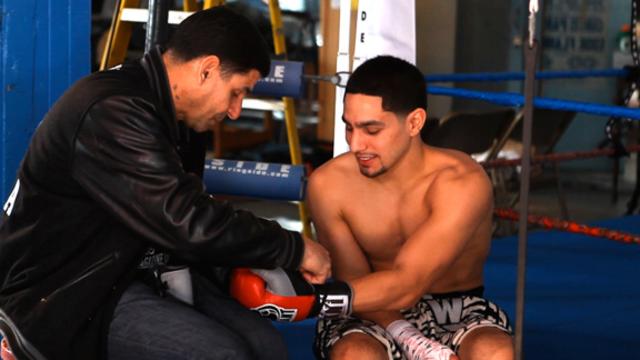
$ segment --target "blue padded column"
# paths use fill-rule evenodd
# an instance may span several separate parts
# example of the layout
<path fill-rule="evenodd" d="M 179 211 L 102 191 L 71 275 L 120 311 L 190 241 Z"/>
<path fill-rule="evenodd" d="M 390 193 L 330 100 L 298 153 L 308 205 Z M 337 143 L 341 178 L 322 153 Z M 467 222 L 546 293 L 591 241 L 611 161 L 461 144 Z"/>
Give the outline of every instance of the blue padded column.
<path fill-rule="evenodd" d="M 207 189 L 210 193 L 266 199 L 289 201 L 303 200 L 306 183 L 306 177 L 304 165 L 279 164 L 259 162 L 214 159 L 206 161 L 203 179 Z"/>
<path fill-rule="evenodd" d="M 90 72 L 90 46 L 91 2 L 84 0 L 0 0 L 0 88 L 1 92 L 0 111 L 0 202 L 4 202 L 14 184 L 17 169 L 37 125 L 53 102 L 76 80 Z"/>

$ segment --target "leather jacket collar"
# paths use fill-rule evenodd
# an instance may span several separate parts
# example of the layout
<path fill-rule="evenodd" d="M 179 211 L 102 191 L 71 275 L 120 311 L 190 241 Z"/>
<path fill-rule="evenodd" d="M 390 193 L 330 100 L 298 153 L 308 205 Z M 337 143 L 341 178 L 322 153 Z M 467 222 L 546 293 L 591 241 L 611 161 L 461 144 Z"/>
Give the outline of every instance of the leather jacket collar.
<path fill-rule="evenodd" d="M 158 45 L 143 56 L 140 61 L 141 65 L 144 69 L 151 87 L 158 99 L 158 103 L 162 105 L 161 115 L 168 127 L 172 140 L 177 144 L 185 140 L 180 134 L 184 132 L 179 130 L 179 126 L 176 118 L 176 114 L 168 77 L 166 71 L 162 58 L 162 50 Z"/>

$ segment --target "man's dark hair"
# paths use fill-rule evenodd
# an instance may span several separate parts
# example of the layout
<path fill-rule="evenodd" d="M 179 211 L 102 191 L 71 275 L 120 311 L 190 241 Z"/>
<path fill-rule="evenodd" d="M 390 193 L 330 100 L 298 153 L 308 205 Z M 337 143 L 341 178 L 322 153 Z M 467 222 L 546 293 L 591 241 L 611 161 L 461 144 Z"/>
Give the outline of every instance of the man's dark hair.
<path fill-rule="evenodd" d="M 270 68 L 270 60 L 268 47 L 256 27 L 245 17 L 224 6 L 219 6 L 196 12 L 184 20 L 176 29 L 167 47 L 176 58 L 183 61 L 189 61 L 201 56 L 216 55 L 220 60 L 222 74 L 246 73 L 252 69 L 258 70 L 263 77 L 268 75 Z"/>
<path fill-rule="evenodd" d="M 373 96 L 380 96 L 382 100 L 382 108 L 386 111 L 402 114 L 406 114 L 418 108 L 427 109 L 426 85 L 424 76 L 417 67 L 404 60 L 391 56 L 378 56 L 362 63 L 351 75 L 346 86 L 345 94 L 361 94 Z"/>

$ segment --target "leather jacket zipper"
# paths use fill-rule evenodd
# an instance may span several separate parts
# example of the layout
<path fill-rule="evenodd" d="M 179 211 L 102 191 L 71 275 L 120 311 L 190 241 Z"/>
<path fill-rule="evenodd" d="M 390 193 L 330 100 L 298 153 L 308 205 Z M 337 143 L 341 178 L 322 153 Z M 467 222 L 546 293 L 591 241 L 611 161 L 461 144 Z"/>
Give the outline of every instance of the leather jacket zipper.
<path fill-rule="evenodd" d="M 71 287 L 81 281 L 94 274 L 109 265 L 119 257 L 119 252 L 114 252 L 103 258 L 98 261 L 90 266 L 78 277 L 66 283 L 52 292 L 47 296 L 40 299 L 40 302 L 46 302 L 57 294 Z"/>

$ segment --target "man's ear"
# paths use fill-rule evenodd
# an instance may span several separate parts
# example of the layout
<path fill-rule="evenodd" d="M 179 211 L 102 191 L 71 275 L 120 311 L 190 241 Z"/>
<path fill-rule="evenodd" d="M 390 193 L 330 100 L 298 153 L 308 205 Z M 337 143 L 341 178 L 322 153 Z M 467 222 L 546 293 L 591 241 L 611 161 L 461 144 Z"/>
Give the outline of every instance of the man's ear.
<path fill-rule="evenodd" d="M 208 55 L 201 58 L 200 65 L 198 68 L 199 74 L 200 83 L 204 83 L 208 79 L 210 78 L 214 71 L 219 71 L 220 65 L 220 60 L 217 56 L 213 55 Z"/>
<path fill-rule="evenodd" d="M 410 136 L 414 136 L 419 135 L 421 130 L 425 123 L 427 116 L 426 111 L 421 108 L 416 108 L 406 116 L 405 120 Z"/>

